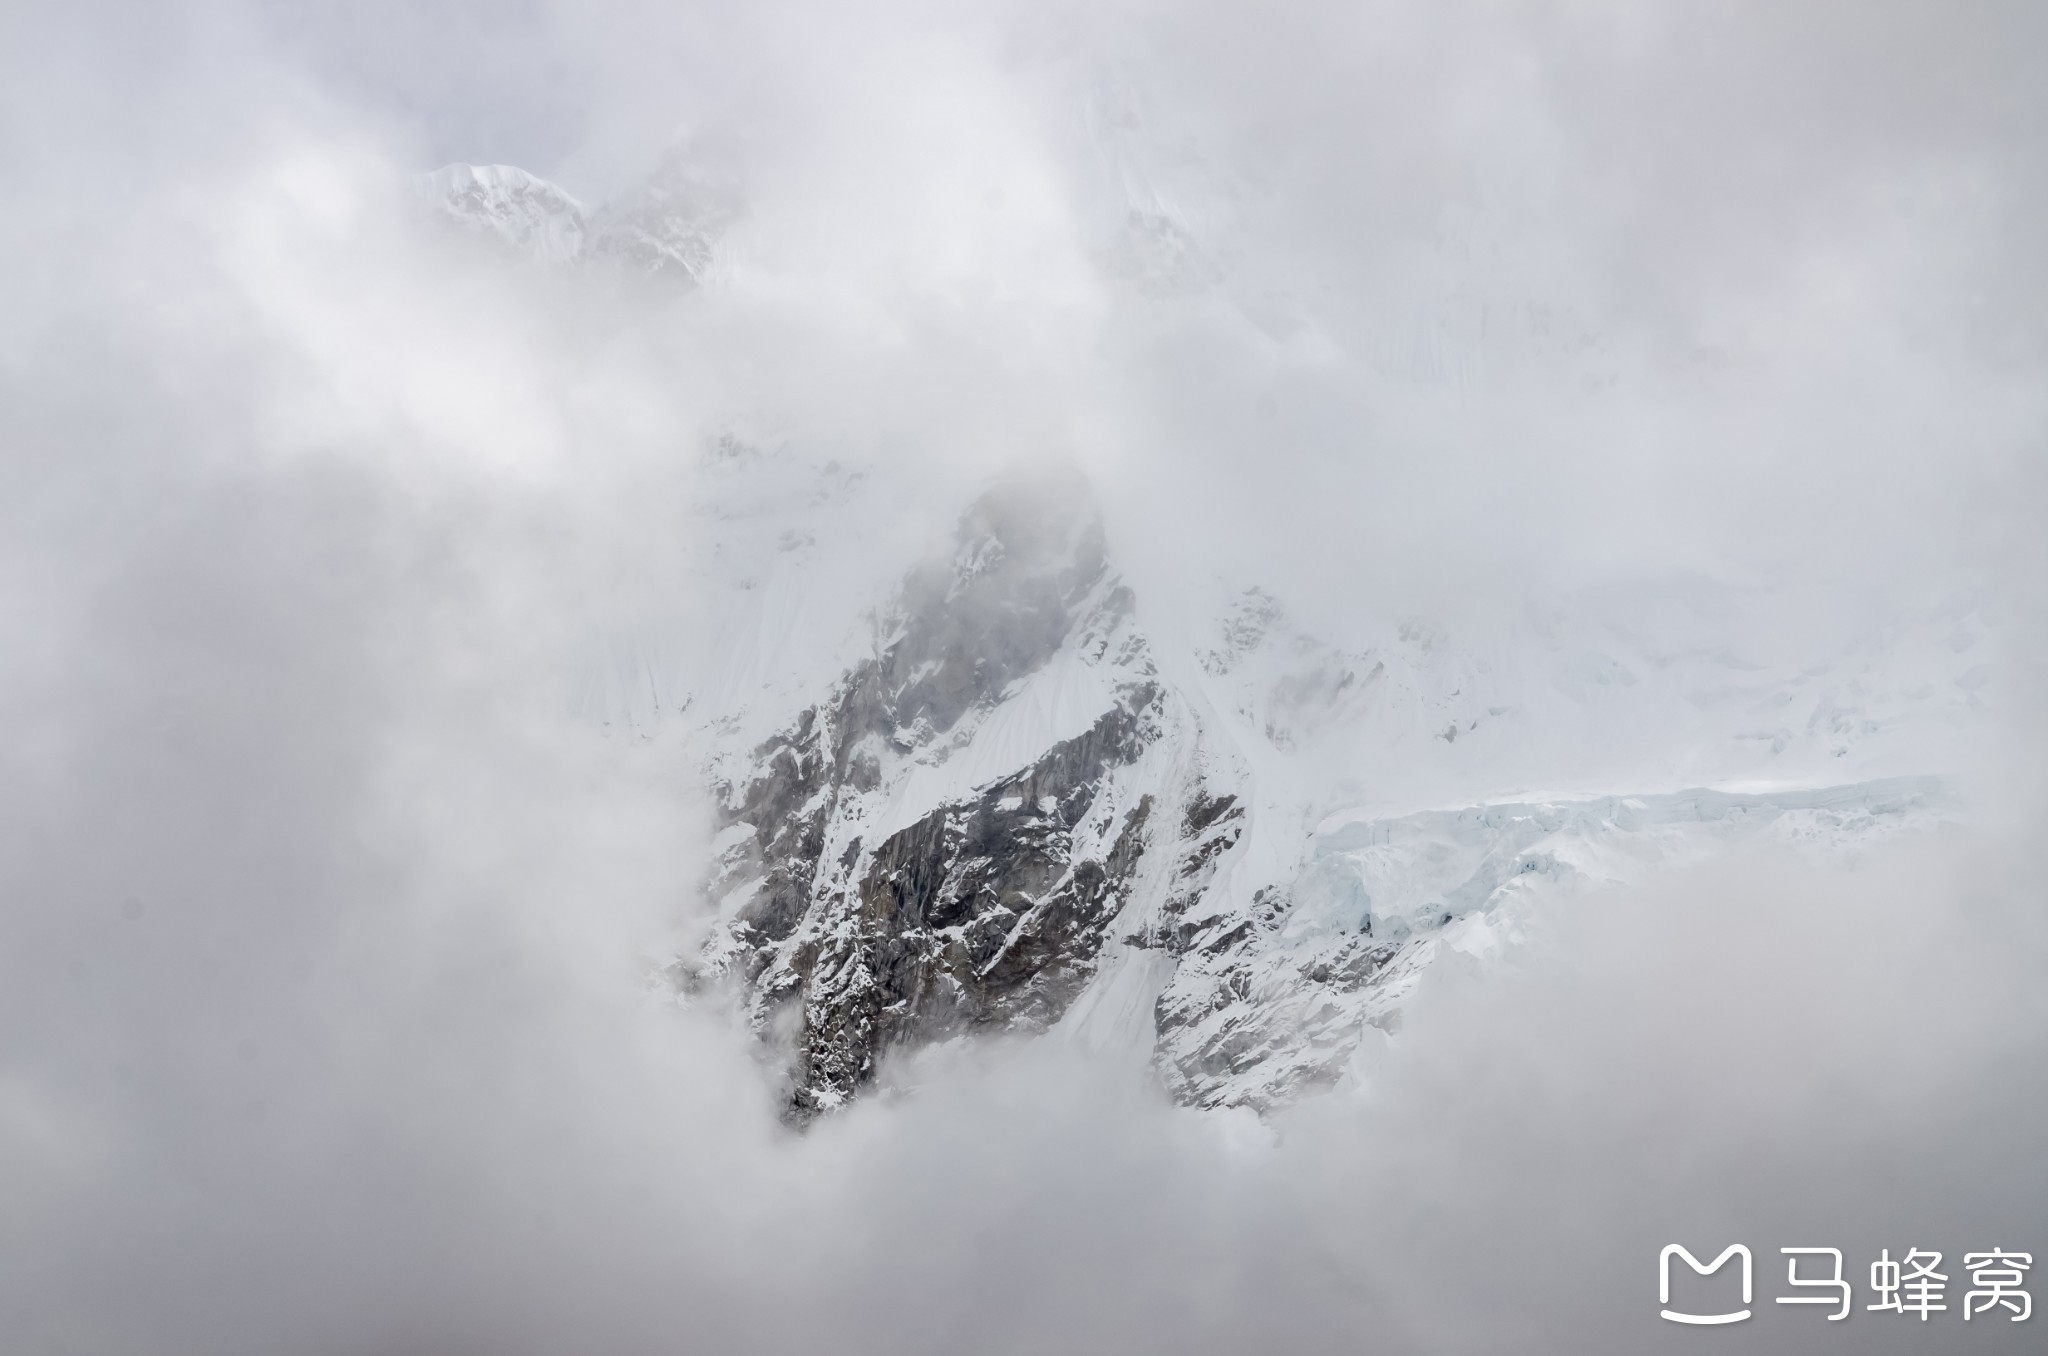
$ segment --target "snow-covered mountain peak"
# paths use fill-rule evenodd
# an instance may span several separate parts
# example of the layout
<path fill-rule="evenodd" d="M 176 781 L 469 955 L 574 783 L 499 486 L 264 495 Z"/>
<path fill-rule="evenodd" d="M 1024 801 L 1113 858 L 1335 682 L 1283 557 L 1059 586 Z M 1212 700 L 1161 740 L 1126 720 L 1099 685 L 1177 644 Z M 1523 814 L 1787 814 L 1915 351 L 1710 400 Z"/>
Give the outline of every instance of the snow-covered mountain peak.
<path fill-rule="evenodd" d="M 582 255 L 589 212 L 561 187 L 519 168 L 505 165 L 475 166 L 455 162 L 420 178 L 417 191 L 434 212 L 466 230 L 495 239 L 547 264 L 570 263 Z"/>
<path fill-rule="evenodd" d="M 653 174 L 634 191 L 606 204 L 595 217 L 587 251 L 589 259 L 609 261 L 634 272 L 695 286 L 706 281 L 715 266 L 720 242 L 730 228 L 747 214 L 746 200 L 736 174 L 729 167 L 682 147 L 670 149 Z"/>
<path fill-rule="evenodd" d="M 745 199 L 731 170 L 679 148 L 671 151 L 641 186 L 593 209 L 550 182 L 515 166 L 452 164 L 418 178 L 418 193 L 439 216 L 470 232 L 498 240 L 545 264 L 608 265 L 638 277 L 663 279 L 693 287 L 704 282 L 713 269 L 722 237 L 746 212 Z"/>
<path fill-rule="evenodd" d="M 1045 1032 L 1144 1059 L 1174 1096 L 1196 1105 L 1269 1107 L 1343 1079 L 1366 1026 L 1393 1026 L 1406 995 L 1442 946 L 1489 952 L 1539 905 L 1754 842 L 1832 853 L 1943 818 L 1951 792 L 1914 763 L 1913 725 L 1949 721 L 1976 700 L 1976 669 L 1951 670 L 1975 646 L 1888 644 L 1815 670 L 1735 659 L 1684 634 L 1699 607 L 1647 629 L 1640 612 L 1525 617 L 1498 633 L 1415 618 L 1357 630 L 1369 644 L 1331 645 L 1263 587 L 1216 590 L 1208 625 L 1156 632 L 1157 603 L 1132 588 L 1078 477 L 999 486 L 967 508 L 952 539 L 874 608 L 867 647 L 820 694 L 744 725 L 768 736 L 710 738 L 721 815 L 711 892 L 721 921 L 711 943 L 682 970 L 736 983 L 758 1031 L 786 1045 L 790 1115 L 801 1121 L 859 1094 L 899 1052 L 978 1030 Z M 1746 737 L 1757 710 L 1786 722 L 1782 747 Z M 1186 611 L 1208 587 L 1192 580 L 1171 608 Z M 1833 755 L 1869 740 L 1872 757 Z"/>

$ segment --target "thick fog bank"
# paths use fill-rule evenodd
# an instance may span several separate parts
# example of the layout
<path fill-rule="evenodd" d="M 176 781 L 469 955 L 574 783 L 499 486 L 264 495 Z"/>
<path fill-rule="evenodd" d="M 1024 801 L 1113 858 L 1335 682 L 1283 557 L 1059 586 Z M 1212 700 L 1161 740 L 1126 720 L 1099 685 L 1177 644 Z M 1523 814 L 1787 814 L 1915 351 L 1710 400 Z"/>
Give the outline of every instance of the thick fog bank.
<path fill-rule="evenodd" d="M 1958 1302 L 1963 1251 L 2042 1248 L 2046 933 L 2037 856 L 2041 586 L 2040 92 L 2018 67 L 2041 38 L 2033 11 L 1990 6 L 1732 7 L 1688 19 L 1465 6 L 1287 7 L 1258 23 L 1208 6 L 1090 15 L 906 4 L 861 19 L 809 9 L 29 5 L 0 18 L 0 1004 L 0 1349 L 55 1354 L 746 1352 L 1929 1350 L 1921 1325 L 1861 1310 L 1876 1249 L 1941 1248 Z M 1827 865 L 1758 853 L 1575 899 L 1485 964 L 1451 956 L 1336 1091 L 1264 1120 L 1175 1109 L 1147 1079 L 1057 1041 L 949 1045 L 889 1070 L 882 1092 L 798 1135 L 776 1121 L 774 1077 L 715 996 L 679 1005 L 659 971 L 703 932 L 704 786 L 675 741 L 610 734 L 576 714 L 579 657 L 619 623 L 694 636 L 706 452 L 734 432 L 857 468 L 879 486 L 816 625 L 845 629 L 1000 468 L 1056 455 L 1084 468 L 1139 593 L 1203 572 L 1262 578 L 1333 636 L 1415 612 L 1479 619 L 1549 598 L 1703 575 L 1775 600 L 1728 623 L 1731 645 L 1792 653 L 1960 598 L 2001 635 L 1984 739 L 1956 752 L 1965 823 Z M 683 123 L 735 150 L 753 197 L 730 279 L 682 296 L 605 289 L 430 229 L 410 177 L 446 159 L 522 161 L 594 199 L 625 191 Z M 1657 1320 L 1657 1249 L 1756 1253 L 1757 1317 L 1704 1335 Z M 1172 288 L 1132 279 L 1115 242 L 1130 205 L 1101 186 L 1144 177 L 1206 252 Z M 1842 1247 L 1859 1308 L 1848 1323 L 1778 1306 L 1783 1246 Z M 1950 1310 L 1941 1348 L 2024 1351 L 2033 1328 Z M 1137 151 L 1099 131 L 1153 128 Z"/>

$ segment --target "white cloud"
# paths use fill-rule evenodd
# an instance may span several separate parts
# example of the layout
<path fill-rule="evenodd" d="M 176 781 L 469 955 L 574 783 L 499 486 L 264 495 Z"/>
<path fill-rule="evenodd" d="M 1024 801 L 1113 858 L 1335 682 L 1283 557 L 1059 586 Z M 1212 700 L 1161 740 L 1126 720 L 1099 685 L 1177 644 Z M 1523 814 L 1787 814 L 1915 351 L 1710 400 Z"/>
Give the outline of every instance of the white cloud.
<path fill-rule="evenodd" d="M 1799 5 L 1664 22 L 1570 7 L 1542 20 L 1482 7 L 1135 8 L 1107 16 L 905 4 L 857 18 L 799 7 L 282 10 L 203 5 L 17 9 L 4 22 L 0 346 L 0 656 L 0 1182 L 25 1184 L 0 1223 L 0 1345 L 23 1352 L 1384 1350 L 1657 1349 L 1644 1278 L 1661 1244 L 2037 1244 L 2041 930 L 2023 846 L 2041 727 L 2017 710 L 1979 829 L 1831 873 L 1750 861 L 1592 904 L 1477 976 L 1443 966 L 1363 1093 L 1306 1106 L 1261 1137 L 1168 1108 L 1124 1075 L 1051 1043 L 945 1051 L 902 1075 L 914 1088 L 792 1138 L 773 1123 L 767 1077 L 715 1010 L 665 1004 L 648 970 L 692 925 L 698 793 L 662 745 L 626 749 L 573 719 L 560 682 L 594 616 L 686 615 L 698 450 L 720 428 L 752 423 L 861 461 L 886 482 L 863 569 L 882 579 L 996 466 L 1057 451 L 1087 465 L 1140 585 L 1221 566 L 1259 570 L 1329 630 L 1415 608 L 1506 609 L 1533 592 L 1681 570 L 1783 579 L 1794 601 L 1754 632 L 1822 630 L 1910 597 L 1976 589 L 2016 624 L 2039 615 L 2040 279 L 2025 224 L 2042 200 L 2026 16 L 1886 7 L 1849 35 Z M 734 282 L 678 305 L 605 295 L 423 237 L 405 214 L 405 175 L 462 139 L 603 197 L 685 122 L 740 146 L 755 203 Z M 1109 183 L 1192 231 L 1205 255 L 1150 291 L 1121 266 Z M 1107 66 L 1150 121 L 1095 142 L 1073 100 Z M 1728 1348 L 1765 1350 L 1797 1324 L 1760 1321 Z M 1909 1337 L 1858 1315 L 1859 1350 Z"/>

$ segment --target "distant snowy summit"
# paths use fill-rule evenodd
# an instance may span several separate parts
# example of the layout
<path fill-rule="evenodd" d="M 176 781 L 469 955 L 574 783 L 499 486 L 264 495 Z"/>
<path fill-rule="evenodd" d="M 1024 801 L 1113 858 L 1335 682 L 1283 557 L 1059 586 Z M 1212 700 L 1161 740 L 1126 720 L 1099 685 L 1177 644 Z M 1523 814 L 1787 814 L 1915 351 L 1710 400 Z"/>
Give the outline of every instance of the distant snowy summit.
<path fill-rule="evenodd" d="M 565 190 L 520 168 L 503 165 L 475 166 L 456 162 L 419 178 L 419 195 L 439 215 L 463 229 L 498 240 L 547 264 L 570 263 L 583 256 L 589 210 Z"/>
<path fill-rule="evenodd" d="M 592 209 L 557 185 L 516 166 L 449 164 L 415 181 L 420 198 L 434 215 L 464 231 L 499 243 L 544 265 L 613 267 L 694 287 L 705 282 L 716 266 L 720 240 L 747 210 L 733 178 L 679 152 L 670 154 L 644 184 L 630 194 Z"/>

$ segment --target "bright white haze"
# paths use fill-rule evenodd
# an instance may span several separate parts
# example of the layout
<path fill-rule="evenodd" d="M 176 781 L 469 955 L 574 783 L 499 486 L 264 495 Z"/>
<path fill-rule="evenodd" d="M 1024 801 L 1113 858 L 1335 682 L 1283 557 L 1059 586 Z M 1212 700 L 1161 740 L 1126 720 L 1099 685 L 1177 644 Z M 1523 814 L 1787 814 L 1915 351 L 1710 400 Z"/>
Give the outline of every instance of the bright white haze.
<path fill-rule="evenodd" d="M 1638 1352 L 1680 1345 L 1647 1304 L 1662 1243 L 1748 1240 L 1772 1279 L 1780 1244 L 2048 1247 L 2048 990 L 2039 843 L 2048 181 L 2048 11 L 2032 4 L 1035 3 L 15 2 L 0 17 L 0 1350 L 27 1356 L 827 1352 Z M 838 456 L 882 486 L 815 615 L 841 629 L 997 474 L 1038 461 L 1080 466 L 1141 597 L 1198 574 L 1261 582 L 1339 643 L 1416 614 L 1483 628 L 1540 600 L 1630 597 L 1701 578 L 1757 598 L 1723 640 L 1790 665 L 1959 598 L 2001 636 L 1983 735 L 1942 750 L 1969 822 L 1835 867 L 1751 856 L 1586 899 L 1501 964 L 1433 970 L 1369 1084 L 1258 1121 L 1178 1110 L 1142 1080 L 1050 1041 L 948 1047 L 913 1082 L 796 1134 L 777 1122 L 768 1073 L 720 1007 L 667 1000 L 655 971 L 702 932 L 703 789 L 672 744 L 606 733 L 571 699 L 593 636 L 659 624 L 692 666 L 703 449 L 729 429 Z M 679 141 L 731 165 L 749 204 L 720 284 L 684 294 L 599 287 L 451 238 L 416 211 L 413 176 L 450 161 L 519 164 L 593 203 L 628 191 Z M 1201 251 L 1171 288 L 1132 277 L 1115 251 L 1134 193 L 1186 220 Z M 1687 1349 L 1925 1351 L 1904 1323 L 1720 1331 Z M 2033 1325 L 1959 1332 L 1955 1350 L 2021 1351 Z"/>

